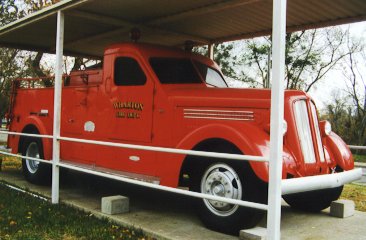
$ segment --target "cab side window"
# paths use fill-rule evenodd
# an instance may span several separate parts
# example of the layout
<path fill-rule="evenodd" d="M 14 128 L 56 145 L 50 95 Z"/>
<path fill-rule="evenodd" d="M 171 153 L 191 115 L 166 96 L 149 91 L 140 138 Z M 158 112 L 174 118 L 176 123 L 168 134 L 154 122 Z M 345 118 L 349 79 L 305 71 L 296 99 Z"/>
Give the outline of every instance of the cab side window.
<path fill-rule="evenodd" d="M 144 85 L 146 82 L 146 76 L 141 68 L 139 64 L 135 59 L 128 57 L 119 57 L 115 59 L 114 68 L 114 82 L 116 86 L 133 86 Z"/>

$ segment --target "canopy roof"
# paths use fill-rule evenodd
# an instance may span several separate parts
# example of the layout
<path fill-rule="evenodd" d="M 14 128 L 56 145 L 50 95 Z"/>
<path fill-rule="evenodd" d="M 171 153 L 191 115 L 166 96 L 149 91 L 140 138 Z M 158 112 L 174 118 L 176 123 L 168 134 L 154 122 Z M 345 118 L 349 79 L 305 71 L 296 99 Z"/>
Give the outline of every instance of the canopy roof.
<path fill-rule="evenodd" d="M 1 28 L 0 29 L 0 46 L 48 52 L 54 52 L 56 33 L 56 14 L 58 10 L 64 10 L 65 16 L 65 30 L 64 55 L 77 55 L 101 57 L 106 46 L 113 43 L 131 41 L 129 35 L 131 28 L 136 27 L 141 30 L 141 37 L 140 42 L 152 43 L 169 46 L 176 46 L 183 45 L 185 41 L 190 40 L 199 45 L 215 43 L 267 35 L 271 34 L 272 24 L 272 0 L 186 0 L 182 1 L 162 0 L 66 0 L 35 13 Z M 287 13 L 287 31 L 293 31 L 349 23 L 366 20 L 366 0 L 288 0 Z"/>

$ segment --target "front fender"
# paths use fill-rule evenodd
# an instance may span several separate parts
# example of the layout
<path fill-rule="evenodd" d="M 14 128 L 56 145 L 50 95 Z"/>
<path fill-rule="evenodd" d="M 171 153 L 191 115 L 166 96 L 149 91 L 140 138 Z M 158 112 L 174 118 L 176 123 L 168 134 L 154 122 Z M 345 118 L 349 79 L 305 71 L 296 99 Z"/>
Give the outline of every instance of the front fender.
<path fill-rule="evenodd" d="M 264 131 L 256 126 L 247 123 L 243 123 L 238 126 L 233 127 L 222 124 L 214 124 L 206 125 L 193 131 L 184 137 L 177 147 L 180 149 L 193 149 L 198 144 L 208 139 L 212 139 L 217 138 L 225 140 L 233 144 L 245 155 L 262 156 L 269 157 L 269 151 L 270 139 L 268 134 Z M 250 164 L 256 175 L 263 181 L 268 182 L 269 168 L 267 162 L 259 162 L 249 161 Z M 292 157 L 287 151 L 284 151 L 284 156 L 286 160 L 283 165 L 283 178 L 287 177 L 286 176 L 285 162 Z"/>
<path fill-rule="evenodd" d="M 354 168 L 354 162 L 352 154 L 349 148 L 346 143 L 342 140 L 343 139 L 333 132 L 332 132 L 327 136 L 325 138 L 325 144 L 331 159 L 335 160 L 338 166 L 339 166 L 344 170 L 350 170 Z"/>

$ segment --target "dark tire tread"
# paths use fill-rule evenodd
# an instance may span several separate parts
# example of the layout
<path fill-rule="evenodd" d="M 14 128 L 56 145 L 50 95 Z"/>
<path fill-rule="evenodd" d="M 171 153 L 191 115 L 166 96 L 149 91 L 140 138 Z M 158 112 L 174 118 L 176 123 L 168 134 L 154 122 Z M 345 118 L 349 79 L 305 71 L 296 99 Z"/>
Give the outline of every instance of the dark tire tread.
<path fill-rule="evenodd" d="M 40 163 L 38 169 L 35 173 L 30 173 L 27 167 L 25 158 L 23 158 L 22 161 L 22 168 L 25 179 L 31 183 L 41 185 L 48 185 L 51 181 L 51 168 L 50 164 Z M 23 141 L 23 143 L 21 147 L 21 152 L 23 156 L 25 156 L 29 145 L 34 142 L 37 144 L 39 151 L 41 160 L 42 159 L 44 159 L 43 146 L 42 142 L 40 138 L 28 137 L 26 137 Z"/>

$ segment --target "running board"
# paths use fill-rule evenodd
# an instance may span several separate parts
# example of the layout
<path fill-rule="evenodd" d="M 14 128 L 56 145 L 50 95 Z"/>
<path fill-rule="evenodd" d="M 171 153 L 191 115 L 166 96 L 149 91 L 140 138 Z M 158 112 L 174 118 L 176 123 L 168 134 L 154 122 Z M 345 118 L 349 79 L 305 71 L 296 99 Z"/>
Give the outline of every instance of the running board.
<path fill-rule="evenodd" d="M 67 166 L 82 168 L 84 169 L 102 173 L 106 174 L 125 178 L 130 179 L 146 182 L 158 185 L 160 184 L 160 179 L 157 177 L 140 174 L 135 173 L 131 173 L 122 171 L 114 170 L 97 166 L 89 164 L 84 164 L 61 160 L 60 163 L 62 164 L 61 167 L 63 167 L 67 168 Z"/>

